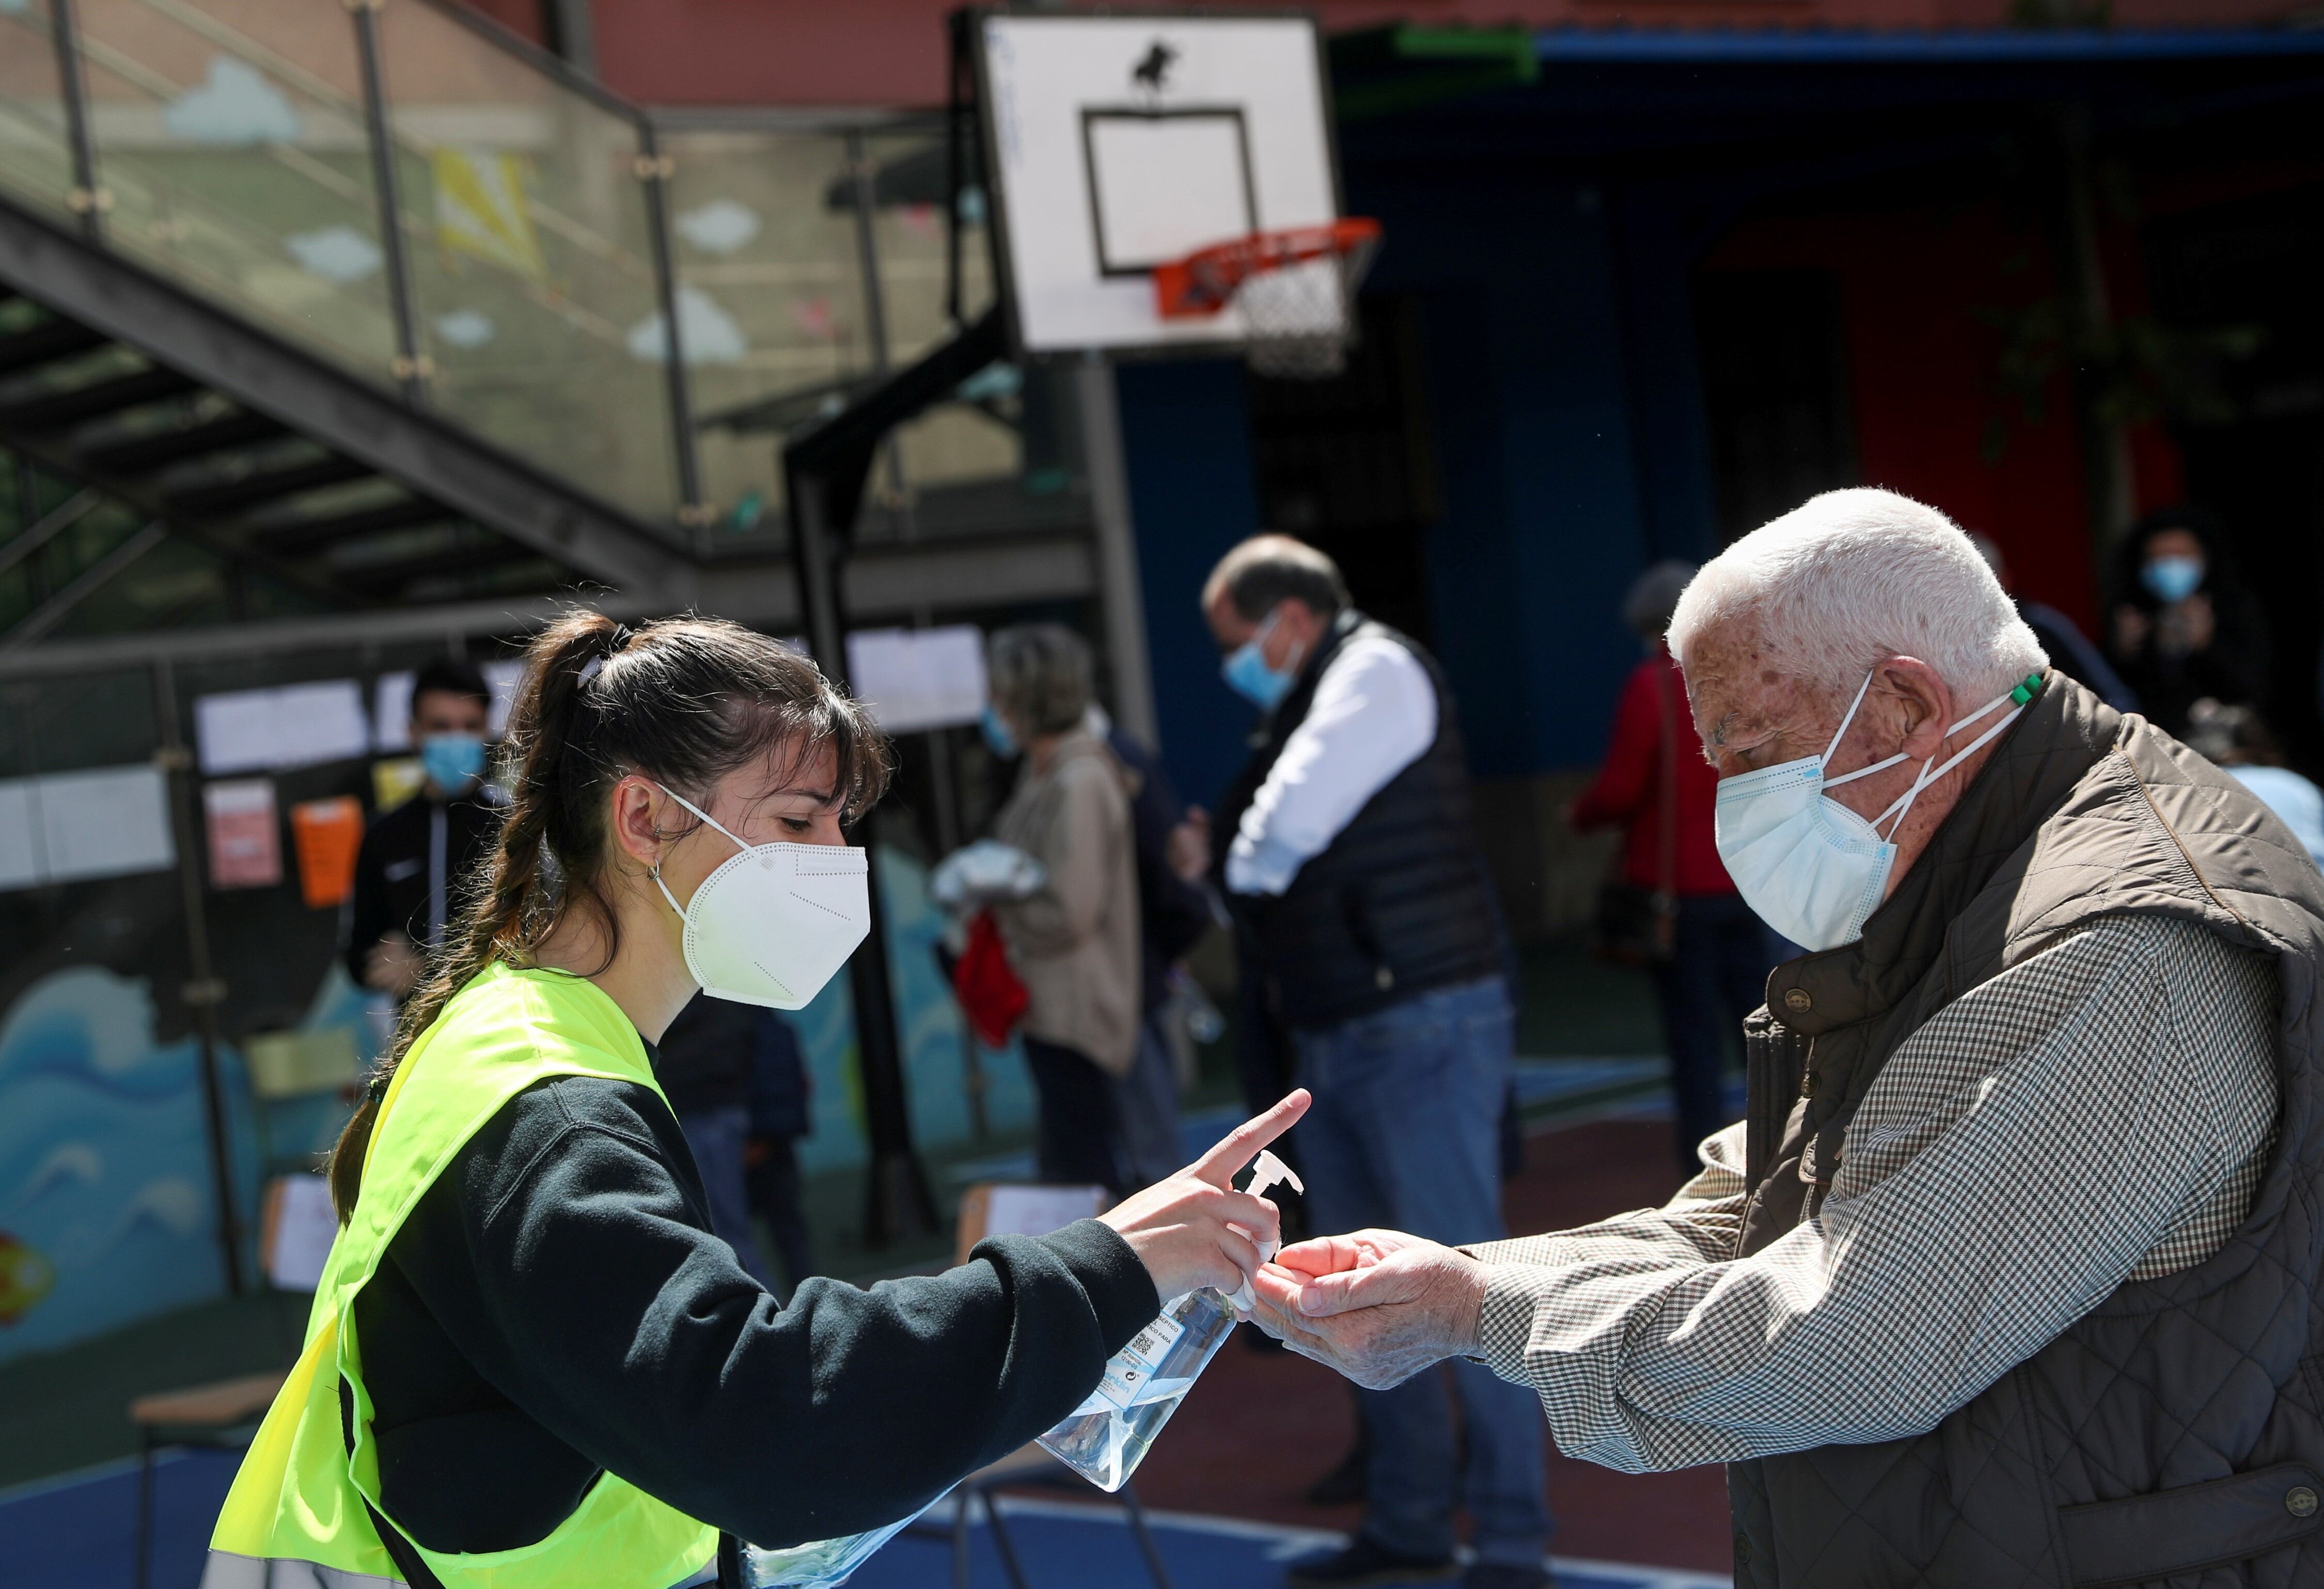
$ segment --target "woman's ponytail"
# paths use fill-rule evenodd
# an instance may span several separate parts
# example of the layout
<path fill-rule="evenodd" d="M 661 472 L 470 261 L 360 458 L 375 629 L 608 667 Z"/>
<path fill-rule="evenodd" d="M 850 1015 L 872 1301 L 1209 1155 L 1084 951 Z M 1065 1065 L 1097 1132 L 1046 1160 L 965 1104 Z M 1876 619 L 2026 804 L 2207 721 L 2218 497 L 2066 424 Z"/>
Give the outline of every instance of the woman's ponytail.
<path fill-rule="evenodd" d="M 493 851 L 467 890 L 466 904 L 429 964 L 428 975 L 403 1005 L 390 1049 L 372 1075 L 329 1159 L 328 1178 L 334 1207 L 343 1225 L 352 1217 L 372 1131 L 385 1089 L 406 1052 L 456 994 L 496 956 L 522 962 L 554 919 L 557 901 L 546 858 L 550 830 L 562 795 L 562 766 L 580 740 L 576 721 L 586 684 L 632 637 L 627 627 L 599 613 L 576 609 L 549 627 L 530 646 L 503 753 L 512 774 L 512 796 Z"/>

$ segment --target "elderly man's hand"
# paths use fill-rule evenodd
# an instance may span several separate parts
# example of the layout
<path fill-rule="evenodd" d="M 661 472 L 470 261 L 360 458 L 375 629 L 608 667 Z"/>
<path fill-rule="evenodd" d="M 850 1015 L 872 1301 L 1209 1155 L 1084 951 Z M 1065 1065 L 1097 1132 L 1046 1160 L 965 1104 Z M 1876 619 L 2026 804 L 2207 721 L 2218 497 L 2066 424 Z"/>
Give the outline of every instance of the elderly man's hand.
<path fill-rule="evenodd" d="M 1370 1230 L 1303 1243 L 1285 1250 L 1253 1280 L 1259 1305 L 1252 1316 L 1262 1328 L 1297 1352 L 1335 1368 L 1361 1386 L 1386 1389 L 1446 1358 L 1475 1352 L 1485 1286 L 1485 1266 L 1462 1253 L 1401 1233 Z"/>

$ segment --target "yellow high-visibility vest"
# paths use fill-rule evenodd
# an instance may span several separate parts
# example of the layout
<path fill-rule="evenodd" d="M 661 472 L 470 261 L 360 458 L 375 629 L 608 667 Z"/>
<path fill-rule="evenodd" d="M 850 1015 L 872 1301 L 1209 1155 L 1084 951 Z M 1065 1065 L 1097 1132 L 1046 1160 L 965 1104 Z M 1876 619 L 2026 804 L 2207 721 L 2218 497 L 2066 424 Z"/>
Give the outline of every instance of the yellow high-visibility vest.
<path fill-rule="evenodd" d="M 401 1581 L 365 1506 L 384 1514 L 353 1303 L 419 1199 L 468 1141 L 512 1096 L 540 1081 L 563 1076 L 605 1076 L 659 1091 L 638 1032 L 610 997 L 585 978 L 494 965 L 484 969 L 452 1000 L 403 1059 L 383 1099 L 364 1161 L 361 1195 L 351 1223 L 338 1233 L 316 1295 L 301 1353 L 244 1459 L 215 1529 L 202 1589 L 253 1589 L 275 1581 L 269 1565 L 295 1560 L 318 1568 L 282 1582 L 317 1581 L 334 1589 L 368 1589 Z M 574 1512 L 539 1542 L 508 1551 L 445 1554 L 410 1545 L 447 1589 L 669 1589 L 708 1566 L 717 1551 L 717 1532 L 605 1472 Z M 341 1385 L 352 1400 L 353 1445 L 342 1435 Z"/>

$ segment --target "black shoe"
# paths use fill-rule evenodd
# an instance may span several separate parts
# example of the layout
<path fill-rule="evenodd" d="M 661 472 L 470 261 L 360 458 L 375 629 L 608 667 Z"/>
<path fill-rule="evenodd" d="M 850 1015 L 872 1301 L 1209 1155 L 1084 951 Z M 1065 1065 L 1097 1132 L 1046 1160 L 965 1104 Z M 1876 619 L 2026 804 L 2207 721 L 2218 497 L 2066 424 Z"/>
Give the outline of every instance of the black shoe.
<path fill-rule="evenodd" d="M 1369 1444 L 1360 1435 L 1341 1461 L 1311 1486 L 1305 1494 L 1306 1503 L 1316 1506 L 1335 1506 L 1365 1501 L 1368 1492 Z"/>
<path fill-rule="evenodd" d="M 1459 1565 L 1449 1556 L 1438 1557 L 1409 1556 L 1386 1548 L 1360 1537 L 1335 1555 L 1296 1564 L 1286 1571 L 1286 1582 L 1296 1589 L 1366 1589 L 1373 1585 L 1412 1584 L 1446 1581 L 1459 1575 Z"/>
<path fill-rule="evenodd" d="M 1546 1569 L 1539 1566 L 1477 1561 L 1470 1566 L 1463 1577 L 1462 1589 L 1554 1589 L 1554 1582 Z"/>

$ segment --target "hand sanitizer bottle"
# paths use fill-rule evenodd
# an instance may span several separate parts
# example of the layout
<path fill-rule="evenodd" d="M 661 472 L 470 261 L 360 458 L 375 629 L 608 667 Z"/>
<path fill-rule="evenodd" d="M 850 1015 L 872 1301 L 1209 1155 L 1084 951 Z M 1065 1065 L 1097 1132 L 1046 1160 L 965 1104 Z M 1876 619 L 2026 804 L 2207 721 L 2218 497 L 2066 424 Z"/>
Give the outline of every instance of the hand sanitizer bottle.
<path fill-rule="evenodd" d="M 1103 1491 L 1115 1492 L 1128 1480 L 1241 1314 L 1256 1305 L 1248 1280 L 1231 1297 L 1207 1287 L 1168 1300 L 1159 1316 L 1107 1363 L 1100 1386 L 1071 1415 L 1038 1439 L 1038 1444 Z M 1300 1179 L 1269 1150 L 1259 1152 L 1245 1190 L 1259 1197 L 1282 1182 L 1304 1192 Z M 1262 1243 L 1262 1256 L 1272 1259 L 1277 1244 Z"/>

